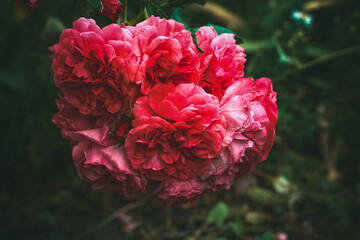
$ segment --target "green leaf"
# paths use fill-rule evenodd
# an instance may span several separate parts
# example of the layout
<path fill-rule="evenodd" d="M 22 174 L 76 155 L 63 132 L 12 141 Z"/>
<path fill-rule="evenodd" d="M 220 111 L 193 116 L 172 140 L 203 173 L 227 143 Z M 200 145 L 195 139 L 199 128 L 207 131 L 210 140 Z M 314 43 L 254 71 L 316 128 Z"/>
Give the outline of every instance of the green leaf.
<path fill-rule="evenodd" d="M 265 233 L 260 237 L 256 237 L 255 240 L 274 240 L 273 236 L 269 233 Z"/>
<path fill-rule="evenodd" d="M 211 240 L 227 240 L 227 238 L 219 237 L 215 237 L 217 238 L 211 238 Z"/>
<path fill-rule="evenodd" d="M 273 186 L 275 190 L 279 193 L 288 193 L 290 190 L 291 186 L 288 180 L 283 176 L 278 176 L 273 183 Z"/>
<path fill-rule="evenodd" d="M 249 189 L 248 192 L 249 197 L 253 200 L 260 203 L 265 202 L 271 197 L 273 193 L 270 191 L 266 189 L 258 187 L 256 187 Z"/>
<path fill-rule="evenodd" d="M 292 193 L 289 199 L 289 206 L 294 206 L 295 203 L 301 199 L 301 193 L 299 192 L 295 192 L 293 193 Z"/>
<path fill-rule="evenodd" d="M 210 211 L 207 218 L 207 222 L 215 222 L 218 227 L 221 227 L 223 224 L 228 215 L 229 209 L 225 203 L 219 202 L 221 203 L 216 204 Z"/>
<path fill-rule="evenodd" d="M 205 26 L 212 26 L 219 35 L 225 33 L 235 34 L 234 35 L 237 45 L 238 44 L 244 43 L 243 39 L 238 35 L 229 29 L 219 26 L 211 24 L 209 24 Z"/>
<path fill-rule="evenodd" d="M 44 33 L 55 33 L 59 34 L 60 33 L 64 30 L 66 29 L 66 27 L 63 22 L 59 19 L 55 17 L 52 17 L 48 18 L 45 24 L 44 29 Z"/>
<path fill-rule="evenodd" d="M 270 49 L 274 48 L 274 46 L 271 40 L 262 40 L 264 41 L 248 42 L 247 42 L 241 45 L 242 48 L 246 49 L 247 54 L 248 53 L 252 52 L 256 52 L 260 50 L 261 49 Z"/>
<path fill-rule="evenodd" d="M 170 18 L 174 19 L 174 20 L 183 24 L 184 24 L 186 30 L 187 30 L 191 31 L 190 27 L 187 24 L 182 18 L 180 15 L 180 8 L 178 8 L 171 14 Z"/>
<path fill-rule="evenodd" d="M 231 223 L 230 224 L 231 228 L 233 232 L 236 236 L 241 236 L 241 235 L 243 231 L 243 227 L 242 223 L 238 222 L 233 222 Z"/>
<path fill-rule="evenodd" d="M 154 15 L 154 10 L 152 5 L 148 5 L 147 8 L 148 14 L 149 16 Z"/>
<path fill-rule="evenodd" d="M 100 0 L 86 0 L 92 7 L 97 8 L 100 6 Z"/>

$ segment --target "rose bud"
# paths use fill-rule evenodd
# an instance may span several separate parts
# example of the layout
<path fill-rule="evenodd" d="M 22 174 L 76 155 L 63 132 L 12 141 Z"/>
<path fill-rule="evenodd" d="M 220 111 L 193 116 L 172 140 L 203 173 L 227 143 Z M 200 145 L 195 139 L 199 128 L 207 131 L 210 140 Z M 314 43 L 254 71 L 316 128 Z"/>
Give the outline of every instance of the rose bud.
<path fill-rule="evenodd" d="M 107 17 L 113 21 L 116 21 L 121 13 L 123 12 L 123 9 L 124 5 L 121 5 L 119 1 L 117 0 L 102 0 L 101 2 L 103 7 L 101 12 L 102 14 L 103 15 Z"/>

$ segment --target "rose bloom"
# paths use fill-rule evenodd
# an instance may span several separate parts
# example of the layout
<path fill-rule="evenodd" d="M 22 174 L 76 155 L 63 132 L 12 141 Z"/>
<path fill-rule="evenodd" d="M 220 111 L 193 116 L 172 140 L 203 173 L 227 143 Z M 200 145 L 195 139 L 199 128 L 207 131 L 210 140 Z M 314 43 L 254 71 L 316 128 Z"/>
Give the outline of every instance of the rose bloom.
<path fill-rule="evenodd" d="M 202 175 L 189 180 L 177 181 L 166 180 L 162 181 L 154 191 L 154 198 L 162 204 L 166 208 L 170 206 L 176 206 L 186 204 L 194 204 L 205 192 L 217 192 L 223 189 L 229 189 L 239 171 L 237 166 L 232 165 L 229 153 L 223 147 L 220 156 L 212 159 L 207 170 Z"/>
<path fill-rule="evenodd" d="M 133 124 L 134 128 L 129 133 L 125 141 L 125 145 L 132 167 L 141 172 L 148 178 L 154 180 L 164 180 L 168 179 L 179 180 L 190 179 L 205 172 L 209 166 L 211 159 L 219 155 L 221 148 L 221 142 L 224 136 L 225 130 L 225 124 L 224 120 L 219 113 L 219 103 L 216 97 L 206 93 L 203 89 L 193 84 L 180 84 L 176 86 L 170 85 L 158 84 L 150 90 L 148 96 L 141 97 L 136 101 L 133 111 L 134 117 Z"/>
<path fill-rule="evenodd" d="M 220 103 L 220 110 L 227 121 L 227 126 L 226 135 L 222 144 L 230 154 L 231 162 L 239 168 L 237 175 L 239 176 L 253 170 L 257 163 L 265 160 L 273 144 L 275 135 L 275 126 L 278 116 L 277 116 L 276 93 L 272 88 L 271 80 L 266 78 L 261 78 L 255 81 L 251 78 L 243 78 L 235 83 L 226 90 L 225 94 Z"/>
<path fill-rule="evenodd" d="M 92 19 L 80 18 L 73 23 L 73 29 L 68 29 L 64 30 L 60 37 L 60 42 L 52 47 L 53 57 L 52 69 L 53 68 L 55 84 L 63 91 L 65 96 L 71 104 L 75 106 L 82 114 L 91 114 L 97 116 L 102 116 L 108 114 L 121 114 L 126 112 L 137 97 L 136 95 L 135 84 L 130 82 L 137 70 L 137 58 L 133 53 L 133 37 L 132 30 L 112 24 L 100 29 Z"/>
<path fill-rule="evenodd" d="M 115 121 L 111 118 L 96 118 L 92 116 L 83 114 L 79 112 L 79 110 L 72 105 L 63 97 L 59 97 L 57 104 L 59 112 L 54 114 L 52 120 L 61 130 L 61 134 L 63 138 L 69 139 L 73 147 L 85 139 L 91 139 L 92 141 L 104 146 L 108 146 L 118 144 L 115 136 L 108 134 L 109 130 L 113 126 Z"/>
<path fill-rule="evenodd" d="M 178 206 L 186 204 L 194 204 L 196 200 L 200 199 L 201 195 L 210 188 L 210 184 L 205 181 L 199 181 L 197 178 L 189 180 L 184 180 L 180 182 L 176 181 L 162 181 L 158 186 L 153 192 L 155 200 L 160 202 L 166 209 L 170 206 Z"/>
<path fill-rule="evenodd" d="M 101 1 L 103 8 L 101 13 L 105 16 L 112 20 L 112 21 L 116 21 L 119 17 L 119 16 L 123 11 L 123 5 L 120 4 L 118 0 L 101 0 Z"/>
<path fill-rule="evenodd" d="M 27 7 L 30 11 L 32 11 L 41 5 L 46 1 L 44 0 L 16 0 L 17 5 L 22 6 L 23 6 Z"/>
<path fill-rule="evenodd" d="M 74 163 L 77 168 L 78 173 L 81 178 L 91 182 L 94 189 L 108 189 L 122 193 L 127 197 L 131 198 L 146 191 L 147 181 L 140 173 L 132 169 L 126 155 L 126 152 L 124 146 L 115 147 L 114 145 L 107 146 L 103 146 L 93 142 L 91 139 L 87 140 L 85 139 L 73 148 L 73 155 Z"/>
<path fill-rule="evenodd" d="M 275 131 L 275 125 L 277 118 L 276 93 L 273 91 L 270 79 L 262 78 L 255 81 L 251 78 L 242 78 L 230 86 L 226 91 L 220 103 L 220 113 L 226 120 L 226 133 L 222 143 L 221 153 L 218 157 L 212 158 L 206 171 L 202 174 L 192 179 L 186 180 L 180 182 L 166 180 L 160 183 L 154 192 L 154 197 L 166 207 L 173 205 L 181 205 L 187 203 L 193 203 L 198 199 L 206 192 L 216 192 L 223 189 L 229 189 L 235 178 L 243 175 L 253 170 L 257 163 L 265 160 L 273 144 Z"/>
<path fill-rule="evenodd" d="M 197 42 L 200 48 L 204 50 L 200 57 L 201 62 L 200 73 L 200 81 L 199 85 L 207 92 L 221 98 L 228 87 L 238 79 L 244 76 L 244 65 L 246 61 L 245 56 L 247 56 L 243 53 L 244 49 L 237 45 L 233 34 L 226 33 L 219 35 L 216 32 L 213 27 L 206 27 L 200 27 L 196 33 Z"/>
<path fill-rule="evenodd" d="M 150 18 L 136 25 L 135 39 L 136 43 L 136 50 L 137 54 L 142 56 L 138 73 L 136 79 L 136 83 L 141 85 L 141 90 L 143 94 L 147 94 L 152 86 L 158 83 L 171 83 L 175 84 L 196 82 L 198 77 L 199 65 L 199 59 L 196 53 L 196 49 L 192 39 L 191 33 L 185 29 L 184 25 L 171 19 L 169 20 L 151 16 Z"/>
<path fill-rule="evenodd" d="M 117 143 L 116 136 L 108 135 L 108 125 L 91 116 L 82 114 L 74 106 L 69 104 L 66 99 L 60 98 L 57 102 L 59 110 L 53 117 L 53 121 L 61 130 L 62 136 L 69 139 L 74 147 L 73 152 L 74 163 L 77 168 L 78 173 L 80 177 L 88 181 L 92 182 L 93 187 L 97 189 L 109 189 L 121 192 L 128 197 L 133 197 L 139 192 L 145 192 L 147 181 L 140 173 L 132 169 L 126 155 L 124 146 L 115 147 Z"/>

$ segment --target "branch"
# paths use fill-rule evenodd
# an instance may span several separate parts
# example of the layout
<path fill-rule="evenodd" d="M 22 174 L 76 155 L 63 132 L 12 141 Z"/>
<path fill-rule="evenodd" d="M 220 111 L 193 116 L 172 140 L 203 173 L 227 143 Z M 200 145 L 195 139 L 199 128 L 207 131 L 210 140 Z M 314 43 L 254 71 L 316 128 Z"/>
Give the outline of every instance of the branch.
<path fill-rule="evenodd" d="M 83 239 L 88 236 L 92 233 L 99 230 L 100 229 L 104 228 L 107 225 L 116 219 L 121 214 L 131 210 L 139 207 L 145 204 L 146 202 L 146 200 L 139 200 L 141 201 L 134 202 L 127 205 L 114 212 L 97 224 L 94 227 L 90 228 L 84 232 L 76 236 L 74 239 Z"/>
<path fill-rule="evenodd" d="M 345 49 L 343 49 L 327 54 L 307 63 L 303 64 L 297 64 L 297 68 L 284 73 L 277 76 L 273 78 L 274 83 L 275 82 L 292 75 L 298 72 L 303 71 L 310 68 L 320 64 L 328 61 L 342 56 L 360 51 L 360 45 L 356 45 Z"/>

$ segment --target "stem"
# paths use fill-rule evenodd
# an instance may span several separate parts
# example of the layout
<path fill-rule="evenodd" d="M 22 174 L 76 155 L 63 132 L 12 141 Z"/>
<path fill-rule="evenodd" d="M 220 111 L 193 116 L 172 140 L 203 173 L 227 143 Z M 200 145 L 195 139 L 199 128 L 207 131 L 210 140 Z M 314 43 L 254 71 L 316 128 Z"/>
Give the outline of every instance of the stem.
<path fill-rule="evenodd" d="M 327 61 L 344 55 L 352 53 L 358 51 L 360 51 L 360 45 L 358 45 L 344 49 L 339 50 L 334 52 L 320 57 L 314 60 L 307 63 L 303 64 L 301 68 L 303 70 L 312 67 L 316 65 Z"/>
<path fill-rule="evenodd" d="M 128 25 L 132 25 L 131 26 L 135 25 L 140 18 L 144 13 L 144 9 L 142 9 L 135 17 L 128 22 Z"/>
<path fill-rule="evenodd" d="M 149 18 L 149 17 L 146 6 L 144 8 L 144 13 L 143 11 L 144 15 L 145 20 Z"/>
<path fill-rule="evenodd" d="M 253 171 L 254 175 L 255 174 L 266 179 L 270 180 L 271 182 L 276 181 L 276 177 L 272 175 L 262 171 L 255 169 Z"/>
<path fill-rule="evenodd" d="M 127 9 L 128 7 L 127 0 L 124 1 L 125 3 L 124 18 L 124 22 L 127 26 L 128 23 L 127 16 Z"/>
<path fill-rule="evenodd" d="M 272 81 L 278 81 L 284 78 L 296 73 L 300 71 L 302 71 L 317 65 L 333 59 L 339 57 L 352 53 L 359 51 L 360 51 L 360 45 L 356 45 L 348 48 L 339 50 L 325 55 L 318 58 L 312 61 L 308 62 L 304 64 L 299 64 L 296 69 L 286 72 L 277 76 L 273 78 L 274 80 Z"/>
<path fill-rule="evenodd" d="M 76 236 L 75 239 L 88 239 L 89 236 L 97 231 L 98 231 L 103 228 L 107 225 L 113 221 L 117 219 L 117 217 L 119 214 L 127 212 L 136 208 L 138 208 L 142 206 L 146 203 L 146 200 L 139 200 L 139 201 L 128 204 L 116 211 L 111 214 L 103 220 L 96 225 L 82 233 Z"/>

